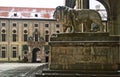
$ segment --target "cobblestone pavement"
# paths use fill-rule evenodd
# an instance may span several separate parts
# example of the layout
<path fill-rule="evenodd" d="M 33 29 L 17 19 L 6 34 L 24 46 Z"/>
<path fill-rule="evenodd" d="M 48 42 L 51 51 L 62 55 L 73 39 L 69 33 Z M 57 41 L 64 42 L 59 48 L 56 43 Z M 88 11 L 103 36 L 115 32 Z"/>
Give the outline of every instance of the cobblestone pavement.
<path fill-rule="evenodd" d="M 0 63 L 0 77 L 34 77 L 35 73 L 40 73 L 42 68 L 44 68 L 42 66 L 46 64 L 42 63 Z"/>

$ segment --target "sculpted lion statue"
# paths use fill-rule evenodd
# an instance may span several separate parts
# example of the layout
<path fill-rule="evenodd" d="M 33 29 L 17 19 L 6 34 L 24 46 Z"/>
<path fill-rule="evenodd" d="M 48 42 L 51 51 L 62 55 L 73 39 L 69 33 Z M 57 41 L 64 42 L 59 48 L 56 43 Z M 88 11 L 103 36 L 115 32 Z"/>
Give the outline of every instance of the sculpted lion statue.
<path fill-rule="evenodd" d="M 56 20 L 62 23 L 63 27 L 63 30 L 65 33 L 68 27 L 72 27 L 72 30 L 70 31 L 75 32 L 80 32 L 79 27 L 78 26 L 82 24 L 83 24 L 84 28 L 84 29 L 86 32 L 91 30 L 91 24 L 94 23 L 100 26 L 99 32 L 100 30 L 102 32 L 104 29 L 104 25 L 102 23 L 100 14 L 96 11 L 95 10 L 85 9 L 81 9 L 83 10 L 79 9 L 78 10 L 76 9 L 71 8 L 64 6 L 58 6 L 58 8 L 57 6 L 53 16 Z"/>

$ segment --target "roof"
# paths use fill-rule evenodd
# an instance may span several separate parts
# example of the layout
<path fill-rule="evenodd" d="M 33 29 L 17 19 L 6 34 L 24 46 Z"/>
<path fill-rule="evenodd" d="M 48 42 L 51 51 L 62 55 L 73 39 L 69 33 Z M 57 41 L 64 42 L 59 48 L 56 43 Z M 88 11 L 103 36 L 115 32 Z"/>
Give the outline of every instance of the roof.
<path fill-rule="evenodd" d="M 34 19 L 32 18 L 37 19 L 53 19 L 53 15 L 55 8 L 30 8 L 26 7 L 28 8 L 24 7 L 0 7 L 0 18 L 28 18 L 32 19 L 30 18 Z"/>

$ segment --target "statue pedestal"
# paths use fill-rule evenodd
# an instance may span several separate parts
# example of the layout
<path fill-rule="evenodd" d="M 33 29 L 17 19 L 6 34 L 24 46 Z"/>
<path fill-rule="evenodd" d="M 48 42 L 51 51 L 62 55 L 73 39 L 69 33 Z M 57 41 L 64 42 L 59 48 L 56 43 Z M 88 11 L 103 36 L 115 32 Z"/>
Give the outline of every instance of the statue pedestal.
<path fill-rule="evenodd" d="M 119 38 L 117 37 L 109 36 L 109 33 L 68 33 L 64 34 L 57 34 L 57 37 L 55 37 L 51 38 L 50 46 L 51 46 L 50 69 L 56 70 L 60 69 L 58 70 L 113 70 L 117 69 L 116 64 L 117 63 L 119 62 Z"/>
<path fill-rule="evenodd" d="M 120 38 L 118 37 L 113 36 L 109 36 L 109 33 L 95 33 L 89 32 L 91 33 L 73 33 L 57 34 L 56 36 L 52 37 L 50 43 L 49 43 L 51 47 L 50 56 L 50 61 L 49 66 L 50 70 L 48 70 L 47 73 L 49 71 L 49 75 L 52 70 L 53 73 L 53 70 L 55 75 L 55 70 L 58 75 L 60 71 L 65 74 L 65 71 L 69 72 L 69 74 L 71 74 L 70 72 L 75 72 L 79 74 L 82 74 L 79 72 L 85 71 L 83 72 L 87 74 L 91 71 L 90 75 L 93 71 L 93 74 L 95 74 L 95 71 L 101 71 L 102 73 L 107 71 L 111 72 L 110 71 L 114 73 L 114 72 L 116 73 L 118 69 L 118 63 L 120 63 L 119 56 L 119 47 L 120 45 L 119 40 Z M 75 77 L 77 76 L 69 76 L 71 77 Z M 58 76 L 54 76 L 54 77 L 58 77 Z M 63 77 L 61 76 L 59 76 L 59 77 Z M 51 75 L 53 74 L 52 72 Z M 87 77 L 89 76 L 84 76 Z M 81 75 L 80 77 L 82 77 Z M 73 74 L 74 75 L 75 73 Z M 64 77 L 64 74 L 63 76 Z"/>

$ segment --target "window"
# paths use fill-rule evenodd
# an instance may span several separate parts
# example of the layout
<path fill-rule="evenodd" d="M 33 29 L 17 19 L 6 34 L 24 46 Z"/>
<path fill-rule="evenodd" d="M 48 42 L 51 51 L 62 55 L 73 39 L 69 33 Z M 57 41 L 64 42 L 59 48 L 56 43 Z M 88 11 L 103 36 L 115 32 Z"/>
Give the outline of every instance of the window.
<path fill-rule="evenodd" d="M 45 35 L 45 41 L 48 42 L 49 40 L 49 35 Z"/>
<path fill-rule="evenodd" d="M 5 27 L 5 23 L 2 23 L 2 27 Z"/>
<path fill-rule="evenodd" d="M 13 51 L 13 58 L 16 58 L 17 56 L 17 55 L 16 51 Z"/>
<path fill-rule="evenodd" d="M 13 42 L 17 41 L 17 33 L 16 35 L 17 31 L 15 30 L 13 30 Z"/>
<path fill-rule="evenodd" d="M 24 30 L 24 41 L 27 41 L 27 35 L 28 31 L 26 30 Z"/>
<path fill-rule="evenodd" d="M 17 35 L 15 34 L 13 34 L 13 42 L 16 42 L 17 40 Z"/>
<path fill-rule="evenodd" d="M 27 34 L 24 34 L 24 41 L 27 41 Z"/>
<path fill-rule="evenodd" d="M 35 34 L 35 41 L 38 41 L 38 34 Z"/>
<path fill-rule="evenodd" d="M 16 47 L 13 47 L 13 49 L 16 49 Z"/>
<path fill-rule="evenodd" d="M 3 33 L 7 32 L 3 29 L 2 32 Z"/>
<path fill-rule="evenodd" d="M 59 28 L 61 26 L 58 24 L 56 24 L 56 28 Z"/>
<path fill-rule="evenodd" d="M 27 32 L 27 30 L 24 30 L 25 35 Z"/>
<path fill-rule="evenodd" d="M 13 33 L 16 33 L 18 31 L 14 30 L 13 29 Z"/>
<path fill-rule="evenodd" d="M 27 27 L 27 24 L 24 24 L 24 27 Z"/>
<path fill-rule="evenodd" d="M 35 17 L 38 17 L 38 14 L 35 14 Z"/>
<path fill-rule="evenodd" d="M 2 58 L 6 58 L 6 52 L 4 51 L 2 51 Z"/>
<path fill-rule="evenodd" d="M 56 33 L 60 33 L 60 31 L 56 31 Z"/>
<path fill-rule="evenodd" d="M 47 29 L 45 33 L 48 34 L 49 32 Z"/>
<path fill-rule="evenodd" d="M 15 18 L 17 15 L 17 13 L 14 13 Z"/>
<path fill-rule="evenodd" d="M 2 41 L 6 41 L 6 34 L 2 34 Z"/>
<path fill-rule="evenodd" d="M 13 23 L 13 27 L 16 27 L 16 23 Z"/>
<path fill-rule="evenodd" d="M 2 47 L 2 49 L 5 49 L 5 47 Z"/>
<path fill-rule="evenodd" d="M 38 27 L 38 24 L 35 24 L 35 27 Z"/>
<path fill-rule="evenodd" d="M 45 24 L 45 27 L 49 27 L 49 24 Z"/>

